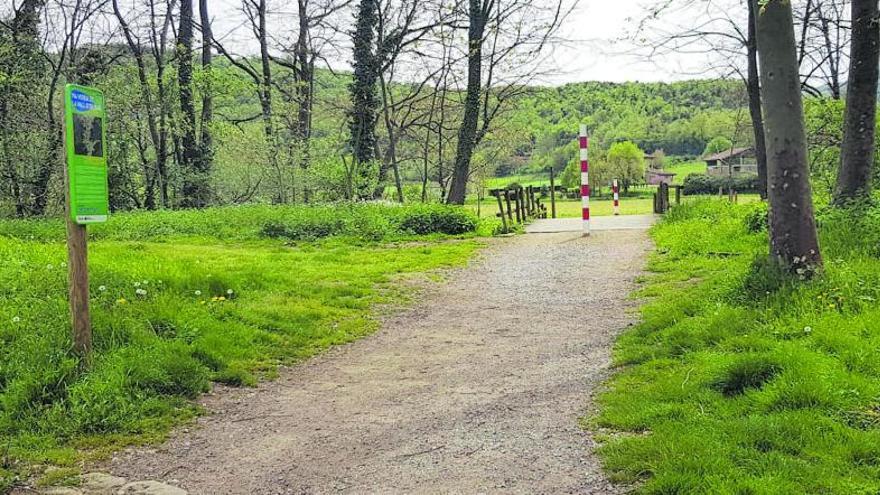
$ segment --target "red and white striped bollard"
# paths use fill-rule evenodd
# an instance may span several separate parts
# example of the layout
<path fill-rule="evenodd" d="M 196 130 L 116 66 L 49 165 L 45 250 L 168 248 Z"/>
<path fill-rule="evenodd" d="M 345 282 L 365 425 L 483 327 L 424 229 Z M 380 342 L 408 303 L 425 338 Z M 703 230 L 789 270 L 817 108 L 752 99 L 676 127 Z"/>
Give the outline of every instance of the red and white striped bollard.
<path fill-rule="evenodd" d="M 580 127 L 579 140 L 580 153 L 581 179 L 582 213 L 584 236 L 590 236 L 590 214 L 589 201 L 590 197 L 588 152 L 589 140 L 587 133 L 587 126 L 582 124 Z"/>
<path fill-rule="evenodd" d="M 613 179 L 612 187 L 613 197 L 613 211 L 614 215 L 619 215 L 619 188 L 617 179 Z"/>

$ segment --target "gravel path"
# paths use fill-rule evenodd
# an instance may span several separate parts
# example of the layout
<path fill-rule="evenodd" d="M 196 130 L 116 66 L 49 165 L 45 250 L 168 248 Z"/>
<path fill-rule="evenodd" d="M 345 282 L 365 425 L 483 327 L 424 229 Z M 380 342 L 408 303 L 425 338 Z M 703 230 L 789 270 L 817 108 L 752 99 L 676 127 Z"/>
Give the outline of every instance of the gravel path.
<path fill-rule="evenodd" d="M 576 233 L 536 234 L 496 240 L 472 266 L 455 272 L 447 283 L 428 289 L 417 305 L 387 320 L 378 333 L 283 371 L 278 379 L 253 389 L 219 389 L 202 402 L 213 414 L 200 419 L 198 426 L 179 432 L 161 448 L 128 450 L 112 460 L 112 474 L 131 479 L 158 480 L 185 488 L 192 494 L 380 493 L 616 493 L 602 475 L 597 459 L 590 453 L 594 443 L 577 422 L 586 412 L 591 391 L 606 374 L 613 337 L 633 320 L 627 297 L 650 245 L 645 231 L 599 231 L 586 240 Z"/>

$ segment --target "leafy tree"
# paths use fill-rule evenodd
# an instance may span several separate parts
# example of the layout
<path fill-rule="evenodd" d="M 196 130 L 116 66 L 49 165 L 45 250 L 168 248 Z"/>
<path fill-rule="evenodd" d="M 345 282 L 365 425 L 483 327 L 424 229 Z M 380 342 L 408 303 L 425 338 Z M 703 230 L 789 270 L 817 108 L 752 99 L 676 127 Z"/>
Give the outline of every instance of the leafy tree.
<path fill-rule="evenodd" d="M 600 168 L 607 167 L 602 173 L 607 175 L 606 180 L 618 179 L 625 190 L 631 185 L 639 182 L 644 179 L 645 167 L 644 151 L 639 148 L 636 144 L 630 141 L 625 141 L 613 144 L 609 149 L 604 164 L 599 166 Z"/>
<path fill-rule="evenodd" d="M 706 146 L 703 152 L 703 155 L 709 155 L 724 151 L 730 150 L 733 146 L 732 141 L 727 138 L 722 136 L 719 136 L 712 139 Z"/>

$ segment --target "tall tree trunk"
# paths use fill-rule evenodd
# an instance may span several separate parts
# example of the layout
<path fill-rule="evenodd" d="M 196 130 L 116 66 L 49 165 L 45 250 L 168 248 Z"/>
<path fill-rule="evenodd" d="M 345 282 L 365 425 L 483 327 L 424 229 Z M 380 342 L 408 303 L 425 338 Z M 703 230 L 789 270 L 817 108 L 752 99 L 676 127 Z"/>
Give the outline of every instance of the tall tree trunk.
<path fill-rule="evenodd" d="M 182 206 L 198 208 L 206 206 L 210 200 L 208 175 L 203 163 L 199 158 L 199 144 L 196 133 L 196 116 L 193 89 L 193 37 L 194 33 L 193 10 L 193 0 L 181 0 L 180 5 L 179 25 L 177 45 L 179 101 L 182 117 L 182 130 L 180 140 L 181 167 L 183 172 L 183 192 Z"/>
<path fill-rule="evenodd" d="M 489 13 L 484 11 L 482 0 L 469 0 L 468 61 L 468 81 L 463 120 L 460 129 L 452 180 L 447 198 L 447 202 L 451 204 L 464 204 L 470 170 L 470 164 L 477 140 L 477 132 L 482 94 L 482 45 L 485 25 Z"/>
<path fill-rule="evenodd" d="M 747 47 L 748 53 L 747 88 L 749 103 L 749 109 L 754 135 L 756 158 L 757 162 L 758 184 L 759 194 L 762 199 L 767 199 L 767 156 L 763 117 L 761 106 L 761 94 L 758 64 L 757 39 L 756 32 L 757 0 L 748 0 L 749 19 Z"/>
<path fill-rule="evenodd" d="M 843 141 L 841 147 L 841 160 L 834 200 L 839 206 L 854 199 L 870 197 L 874 154 L 878 77 L 880 61 L 880 23 L 877 0 L 853 0 L 851 5 L 853 24 L 851 42 L 850 68 L 847 90 Z"/>
<path fill-rule="evenodd" d="M 210 171 L 213 161 L 213 142 L 210 128 L 213 118 L 213 80 L 212 67 L 213 61 L 212 46 L 213 34 L 208 4 L 208 0 L 199 0 L 200 19 L 202 38 L 202 45 L 201 62 L 205 80 L 202 95 L 201 123 L 200 132 L 200 149 L 199 158 L 202 162 L 202 168 Z"/>
<path fill-rule="evenodd" d="M 310 140 L 311 136 L 314 81 L 314 57 L 310 49 L 310 20 L 308 16 L 308 0 L 298 0 L 299 24 L 299 30 L 295 50 L 295 56 L 298 68 L 297 93 L 298 106 L 297 119 L 297 136 L 300 146 L 300 168 L 305 173 L 310 168 L 311 160 Z M 303 187 L 303 202 L 309 202 L 311 193 L 307 177 L 304 173 L 302 179 Z"/>
<path fill-rule="evenodd" d="M 769 231 L 771 255 L 787 270 L 805 277 L 810 276 L 822 263 L 816 230 L 810 185 L 800 79 L 797 61 L 791 4 L 788 0 L 769 0 L 759 12 L 757 19 L 757 33 L 763 95 L 766 139 L 768 152 L 768 190 L 770 213 Z"/>
<path fill-rule="evenodd" d="M 376 142 L 375 130 L 377 107 L 377 79 L 379 70 L 374 46 L 378 21 L 378 11 L 376 0 L 360 0 L 356 17 L 356 28 L 353 41 L 353 64 L 354 74 L 350 89 L 352 108 L 349 119 L 351 147 L 354 160 L 355 174 L 361 182 L 357 188 L 356 196 L 360 199 L 370 198 L 373 191 L 363 187 L 370 171 L 370 165 L 375 158 Z"/>

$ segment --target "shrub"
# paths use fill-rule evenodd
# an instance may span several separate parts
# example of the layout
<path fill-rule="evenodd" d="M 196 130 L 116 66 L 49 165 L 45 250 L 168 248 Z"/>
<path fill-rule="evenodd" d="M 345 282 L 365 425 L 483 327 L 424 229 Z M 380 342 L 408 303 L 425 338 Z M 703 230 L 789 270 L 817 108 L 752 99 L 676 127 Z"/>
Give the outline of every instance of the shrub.
<path fill-rule="evenodd" d="M 763 202 L 758 202 L 751 206 L 751 210 L 746 215 L 744 221 L 747 231 L 751 233 L 759 233 L 768 230 L 769 210 L 767 203 Z"/>
<path fill-rule="evenodd" d="M 407 209 L 400 220 L 400 231 L 420 235 L 439 233 L 453 235 L 458 235 L 474 231 L 478 224 L 478 219 L 472 214 L 462 208 L 435 206 L 421 206 Z"/>
<path fill-rule="evenodd" d="M 731 187 L 739 192 L 749 192 L 753 193 L 758 192 L 758 180 L 757 176 L 716 177 L 704 174 L 690 174 L 685 179 L 683 183 L 683 192 L 685 195 L 716 194 L 720 188 L 727 190 Z"/>

